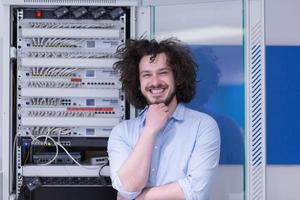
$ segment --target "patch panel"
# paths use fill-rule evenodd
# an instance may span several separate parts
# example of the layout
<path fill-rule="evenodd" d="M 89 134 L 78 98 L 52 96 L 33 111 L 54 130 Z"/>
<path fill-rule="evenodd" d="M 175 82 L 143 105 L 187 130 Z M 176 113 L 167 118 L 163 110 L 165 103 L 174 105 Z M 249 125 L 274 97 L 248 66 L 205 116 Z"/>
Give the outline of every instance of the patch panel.
<path fill-rule="evenodd" d="M 96 137 L 98 138 L 78 137 L 53 137 L 53 140 L 60 143 L 63 146 L 69 147 L 73 147 L 88 148 L 86 147 L 93 148 L 99 148 L 101 149 L 106 148 L 107 143 L 107 139 L 106 138 L 102 138 Z M 25 146 L 29 147 L 30 146 L 43 146 L 54 147 L 54 146 L 53 142 L 45 140 L 45 138 L 37 139 L 32 142 L 32 138 L 27 136 L 28 137 L 23 137 L 19 138 L 19 145 L 24 147 Z"/>
<path fill-rule="evenodd" d="M 112 129 L 112 127 L 75 127 L 69 126 L 71 127 L 40 126 L 26 126 L 28 127 L 23 127 L 19 129 L 19 132 L 21 136 L 27 136 L 25 137 L 31 136 L 48 135 L 52 137 L 59 137 L 57 136 L 64 137 L 105 137 L 109 136 L 110 133 Z"/>
<path fill-rule="evenodd" d="M 111 80 L 105 81 L 101 80 L 89 81 L 79 80 L 81 81 L 69 79 L 71 80 L 64 81 L 66 80 L 50 80 L 52 81 L 44 80 L 28 80 L 24 83 L 24 87 L 29 88 L 107 88 L 116 89 L 120 88 L 118 83 L 114 80 L 110 81 Z"/>
<path fill-rule="evenodd" d="M 102 59 L 96 58 L 39 58 L 25 57 L 20 61 L 24 67 L 62 67 L 60 68 L 70 67 L 74 68 L 78 67 L 83 68 L 106 68 L 111 69 L 113 65 L 117 60 L 118 59 L 112 58 L 100 58 Z"/>
<path fill-rule="evenodd" d="M 55 42 L 55 38 L 49 38 L 34 38 L 24 39 L 21 45 L 21 46 L 25 48 L 29 51 L 40 50 L 40 49 L 45 52 L 50 51 L 61 51 L 70 50 L 74 52 L 74 47 L 75 49 L 77 48 L 84 52 L 87 51 L 94 50 L 92 49 L 98 50 L 105 51 L 108 53 L 114 53 L 115 49 L 123 42 L 120 40 L 104 40 L 100 38 L 76 39 L 78 38 L 64 38 Z"/>
<path fill-rule="evenodd" d="M 119 99 L 117 98 L 60 98 L 54 97 L 50 98 L 46 97 L 31 97 L 33 98 L 24 97 L 22 101 L 22 108 L 33 108 L 38 106 L 42 108 L 43 107 L 49 107 L 53 106 L 57 107 L 74 106 L 81 106 L 86 107 L 84 106 L 99 107 L 112 107 L 115 109 L 119 107 L 124 111 L 124 109 L 121 104 L 120 106 L 119 103 Z"/>
<path fill-rule="evenodd" d="M 55 153 L 51 152 L 40 152 L 42 153 L 37 153 L 33 154 L 32 159 L 34 164 L 44 164 L 52 160 L 55 155 Z M 57 158 L 50 164 L 75 164 L 73 160 L 66 154 L 62 152 L 63 153 L 57 153 L 59 154 L 55 157 Z M 71 152 L 72 157 L 78 162 L 82 161 L 81 160 L 81 153 L 79 152 Z M 67 144 L 63 146 L 69 146 L 72 144 Z"/>
<path fill-rule="evenodd" d="M 57 80 L 70 80 L 69 78 L 84 80 L 84 79 L 88 80 L 100 78 L 103 79 L 103 78 L 108 79 L 110 77 L 111 81 L 118 82 L 118 74 L 112 69 L 108 69 L 94 68 L 86 69 L 71 67 L 63 68 L 65 67 L 24 67 L 20 75 L 20 81 L 24 81 L 30 79 L 36 79 Z"/>

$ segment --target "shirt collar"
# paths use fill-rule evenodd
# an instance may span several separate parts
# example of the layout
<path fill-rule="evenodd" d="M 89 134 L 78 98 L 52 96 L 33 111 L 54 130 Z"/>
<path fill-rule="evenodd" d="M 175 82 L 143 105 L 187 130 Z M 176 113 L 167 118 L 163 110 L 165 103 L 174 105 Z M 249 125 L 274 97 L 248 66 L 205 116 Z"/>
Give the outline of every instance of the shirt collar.
<path fill-rule="evenodd" d="M 144 126 L 145 122 L 146 113 L 148 109 L 148 106 L 147 106 L 139 112 L 138 116 L 140 119 L 140 126 Z"/>
<path fill-rule="evenodd" d="M 179 103 L 176 108 L 175 112 L 172 114 L 171 118 L 173 118 L 178 121 L 182 121 L 184 118 L 184 114 L 185 106 L 181 103 Z"/>
<path fill-rule="evenodd" d="M 179 103 L 176 108 L 174 112 L 170 118 L 172 118 L 178 121 L 182 121 L 184 118 L 184 114 L 185 106 L 181 103 Z M 138 115 L 140 118 L 140 125 L 143 126 L 144 126 L 145 122 L 146 115 L 148 108 L 148 106 L 147 106 L 142 110 L 140 111 Z"/>

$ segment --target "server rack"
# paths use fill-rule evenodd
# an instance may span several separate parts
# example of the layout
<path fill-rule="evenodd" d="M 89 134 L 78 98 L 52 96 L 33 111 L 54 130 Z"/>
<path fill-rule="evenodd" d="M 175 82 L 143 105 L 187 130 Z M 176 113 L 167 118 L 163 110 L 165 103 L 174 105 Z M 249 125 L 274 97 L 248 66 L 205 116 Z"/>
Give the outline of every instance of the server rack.
<path fill-rule="evenodd" d="M 113 126 L 125 119 L 135 116 L 135 111 L 132 106 L 127 103 L 121 88 L 118 75 L 112 68 L 113 63 L 117 61 L 114 55 L 117 47 L 122 44 L 129 38 L 136 38 L 141 31 L 136 30 L 137 15 L 146 16 L 147 8 L 138 13 L 137 1 L 69 1 L 4 1 L 6 19 L 3 27 L 9 27 L 9 33 L 4 37 L 10 41 L 2 46 L 9 46 L 9 54 L 2 63 L 9 64 L 2 70 L 10 76 L 5 80 L 6 86 L 3 92 L 9 96 L 4 102 L 10 102 L 7 109 L 8 114 L 2 121 L 10 122 L 3 129 L 8 130 L 9 134 L 5 134 L 3 141 L 10 141 L 2 147 L 9 150 L 7 157 L 9 162 L 4 164 L 4 170 L 8 176 L 3 178 L 3 199 L 67 199 L 115 199 L 116 191 L 112 189 L 109 177 L 109 165 L 106 149 L 108 137 Z"/>

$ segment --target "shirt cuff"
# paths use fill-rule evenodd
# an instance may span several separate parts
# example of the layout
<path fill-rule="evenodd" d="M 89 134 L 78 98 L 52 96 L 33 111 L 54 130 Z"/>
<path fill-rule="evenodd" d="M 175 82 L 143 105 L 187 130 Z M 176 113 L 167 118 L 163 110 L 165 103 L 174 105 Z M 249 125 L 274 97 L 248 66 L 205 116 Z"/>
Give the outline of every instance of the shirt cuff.
<path fill-rule="evenodd" d="M 190 200 L 191 198 L 190 193 L 191 195 L 191 190 L 190 185 L 187 178 L 182 178 L 184 179 L 180 179 L 179 178 L 178 183 L 180 186 L 185 196 L 185 198 L 186 200 Z"/>
<path fill-rule="evenodd" d="M 118 191 L 125 199 L 130 200 L 135 199 L 141 192 L 142 191 L 131 192 L 127 192 L 129 191 L 124 190 L 123 186 L 118 176 L 119 175 L 116 175 L 113 180 L 112 185 L 112 187 Z"/>

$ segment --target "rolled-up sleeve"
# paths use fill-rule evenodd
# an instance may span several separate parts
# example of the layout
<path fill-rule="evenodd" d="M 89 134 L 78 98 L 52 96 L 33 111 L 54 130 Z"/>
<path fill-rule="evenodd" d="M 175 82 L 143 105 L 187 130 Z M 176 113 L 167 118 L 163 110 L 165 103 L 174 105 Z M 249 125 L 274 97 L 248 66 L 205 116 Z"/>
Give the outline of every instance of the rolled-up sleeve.
<path fill-rule="evenodd" d="M 180 186 L 185 195 L 186 200 L 205 200 L 209 199 L 209 195 L 212 184 L 213 177 L 216 171 L 219 162 L 220 148 L 220 140 L 219 129 L 216 122 L 210 117 L 209 117 L 199 124 L 197 141 L 196 142 L 190 159 L 188 163 L 187 176 L 183 178 L 178 180 Z"/>
<path fill-rule="evenodd" d="M 115 127 L 112 131 L 108 141 L 108 151 L 110 166 L 110 175 L 112 183 L 112 187 L 118 191 L 124 198 L 129 199 L 133 199 L 137 197 L 141 192 L 142 191 L 130 192 L 126 191 L 123 186 L 118 176 L 117 172 L 120 168 L 123 163 L 127 158 L 132 149 L 128 143 L 126 139 L 126 131 L 127 131 L 125 122 L 123 122 Z"/>

